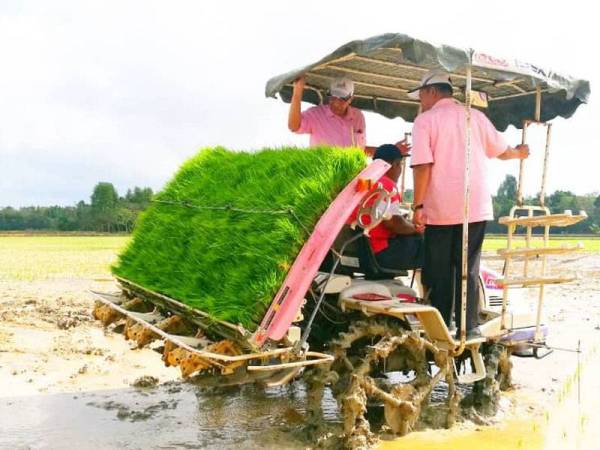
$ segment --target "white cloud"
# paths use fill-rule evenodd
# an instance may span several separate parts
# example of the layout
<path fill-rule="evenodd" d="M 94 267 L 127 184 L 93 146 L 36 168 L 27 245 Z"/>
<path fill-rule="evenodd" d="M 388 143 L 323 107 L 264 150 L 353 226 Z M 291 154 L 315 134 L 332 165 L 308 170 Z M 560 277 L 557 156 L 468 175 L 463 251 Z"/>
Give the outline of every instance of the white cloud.
<path fill-rule="evenodd" d="M 420 5 L 379 1 L 284 2 L 108 1 L 3 2 L 0 8 L 0 53 L 3 67 L 0 77 L 0 111 L 1 205 L 70 204 L 88 197 L 96 181 L 112 181 L 121 192 L 135 184 L 160 188 L 182 162 L 203 146 L 221 145 L 241 149 L 307 143 L 306 138 L 292 135 L 286 128 L 287 105 L 264 97 L 264 84 L 269 77 L 316 60 L 347 41 L 391 31 L 405 33 L 447 44 L 472 46 L 490 53 L 526 60 L 597 82 L 599 67 L 594 46 L 599 36 L 592 15 L 577 15 L 576 21 L 547 2 L 506 2 L 485 13 L 483 3 L 437 2 Z M 569 189 L 580 193 L 600 190 L 596 175 L 600 139 L 595 132 L 599 116 L 593 95 L 591 104 L 582 106 L 570 121 L 555 121 L 549 189 Z M 368 114 L 369 142 L 375 144 L 395 140 L 411 127 L 399 119 L 391 120 Z M 516 173 L 514 163 L 493 162 L 491 184 L 497 186 L 507 172 Z M 509 140 L 517 144 L 519 135 L 509 131 Z M 534 193 L 537 186 L 527 184 L 527 189 Z M 534 146 L 536 155 L 544 149 Z"/>

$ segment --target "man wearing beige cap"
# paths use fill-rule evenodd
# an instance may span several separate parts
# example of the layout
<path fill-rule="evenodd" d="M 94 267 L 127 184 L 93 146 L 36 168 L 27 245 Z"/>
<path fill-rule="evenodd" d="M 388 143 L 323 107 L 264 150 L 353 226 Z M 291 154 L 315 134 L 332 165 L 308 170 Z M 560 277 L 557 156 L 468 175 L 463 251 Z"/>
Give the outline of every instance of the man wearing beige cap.
<path fill-rule="evenodd" d="M 464 182 L 466 114 L 464 105 L 452 98 L 453 88 L 449 74 L 444 71 L 431 71 L 423 77 L 420 86 L 408 95 L 421 102 L 422 112 L 414 121 L 412 135 L 413 142 L 411 166 L 413 170 L 414 184 L 413 222 L 417 229 L 425 232 L 425 254 L 423 280 L 430 290 L 431 304 L 439 309 L 446 323 L 450 328 L 453 308 L 457 324 L 460 328 L 460 304 L 462 241 L 462 229 L 464 206 Z M 484 238 L 486 221 L 493 219 L 491 195 L 487 183 L 486 158 L 497 158 L 502 160 L 527 158 L 530 149 L 525 145 L 519 145 L 515 148 L 509 147 L 502 136 L 482 112 L 474 109 L 471 113 L 470 201 L 469 206 L 467 304 L 466 328 L 469 339 L 481 334 L 478 328 L 478 282 L 481 248 Z"/>
<path fill-rule="evenodd" d="M 305 84 L 305 79 L 303 75 L 295 81 L 288 117 L 288 128 L 294 133 L 310 135 L 310 146 L 326 145 L 344 147 L 357 147 L 363 149 L 369 156 L 374 153 L 376 147 L 366 146 L 366 131 L 364 115 L 360 110 L 351 106 L 354 93 L 354 82 L 348 78 L 337 78 L 332 80 L 329 88 L 327 104 L 312 107 L 301 113 L 301 102 Z M 410 146 L 398 143 L 401 152 L 407 153 Z"/>

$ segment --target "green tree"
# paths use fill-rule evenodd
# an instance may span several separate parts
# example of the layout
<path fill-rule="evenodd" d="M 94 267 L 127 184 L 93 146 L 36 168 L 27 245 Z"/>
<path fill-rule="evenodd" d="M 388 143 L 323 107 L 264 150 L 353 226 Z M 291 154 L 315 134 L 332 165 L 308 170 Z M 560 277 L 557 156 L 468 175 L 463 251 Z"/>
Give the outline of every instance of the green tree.
<path fill-rule="evenodd" d="M 495 196 L 493 196 L 493 206 L 494 216 L 496 220 L 501 217 L 506 216 L 510 213 L 510 210 L 516 203 L 517 181 L 515 177 L 511 175 L 507 175 L 504 180 L 500 185 Z M 501 233 L 505 232 L 506 228 L 500 225 L 495 221 L 488 223 L 488 231 L 495 233 Z"/>
<path fill-rule="evenodd" d="M 514 202 L 516 201 L 517 187 L 517 181 L 515 177 L 511 175 L 507 175 L 504 180 L 499 187 L 497 191 L 497 197 L 504 199 L 511 200 Z"/>
<path fill-rule="evenodd" d="M 119 199 L 118 194 L 112 183 L 106 182 L 99 182 L 94 188 L 91 198 L 91 210 L 92 216 L 97 225 L 97 230 L 112 232 L 115 226 Z"/>
<path fill-rule="evenodd" d="M 119 198 L 117 192 L 112 184 L 104 182 L 96 185 L 91 197 L 91 204 L 80 201 L 74 206 L 56 206 L 42 207 L 36 206 L 24 207 L 16 209 L 11 207 L 0 208 L 0 230 L 32 230 L 87 231 L 130 232 L 139 213 L 145 209 L 149 204 L 153 195 L 152 189 L 136 187 L 132 190 L 128 190 L 125 198 Z"/>
<path fill-rule="evenodd" d="M 118 194 L 112 183 L 106 182 L 98 182 L 94 188 L 91 198 L 91 206 L 94 211 L 109 211 L 116 208 L 119 199 Z"/>
<path fill-rule="evenodd" d="M 590 221 L 591 222 L 590 229 L 594 234 L 600 234 L 600 195 L 596 195 L 593 204 L 593 209 L 587 213 L 590 214 Z"/>
<path fill-rule="evenodd" d="M 148 187 L 146 188 L 141 188 L 136 186 L 133 190 L 129 189 L 128 190 L 125 196 L 122 200 L 129 208 L 134 209 L 140 211 L 145 209 L 150 203 L 153 195 L 154 195 L 152 189 Z"/>
<path fill-rule="evenodd" d="M 125 232 L 131 232 L 136 219 L 138 215 L 138 211 L 123 207 L 119 207 L 116 213 L 116 231 Z"/>
<path fill-rule="evenodd" d="M 552 213 L 562 213 L 566 210 L 577 210 L 577 199 L 576 195 L 569 191 L 558 190 L 551 194 L 546 200 L 546 204 L 550 209 Z"/>

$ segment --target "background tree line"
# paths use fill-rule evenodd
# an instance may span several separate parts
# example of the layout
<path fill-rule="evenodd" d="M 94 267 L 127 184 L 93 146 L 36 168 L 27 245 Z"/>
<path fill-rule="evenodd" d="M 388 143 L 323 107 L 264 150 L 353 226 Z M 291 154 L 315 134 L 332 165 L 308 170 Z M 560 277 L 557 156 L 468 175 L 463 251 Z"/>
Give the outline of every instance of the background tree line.
<path fill-rule="evenodd" d="M 573 214 L 578 214 L 582 209 L 588 214 L 588 218 L 572 226 L 562 228 L 554 227 L 549 230 L 554 234 L 600 234 L 600 195 L 596 193 L 583 195 L 577 195 L 569 191 L 558 190 L 545 197 L 545 206 L 549 208 L 552 213 L 562 213 L 566 210 L 571 210 Z M 506 227 L 497 223 L 499 217 L 508 216 L 512 207 L 516 204 L 517 184 L 516 178 L 508 174 L 499 187 L 493 199 L 493 207 L 495 220 L 488 223 L 486 229 L 490 233 L 506 233 Z M 524 198 L 524 203 L 530 205 L 539 205 L 539 200 L 536 196 Z M 405 201 L 412 202 L 412 189 L 406 189 L 404 197 Z"/>
<path fill-rule="evenodd" d="M 153 195 L 152 189 L 148 187 L 144 188 L 137 187 L 128 190 L 124 196 L 120 197 L 112 183 L 100 182 L 94 187 L 89 204 L 82 201 L 78 202 L 76 206 L 23 207 L 18 209 L 7 207 L 0 209 L 0 231 L 21 231 L 32 230 L 65 231 L 130 232 L 131 232 L 137 217 L 149 204 Z"/>
<path fill-rule="evenodd" d="M 588 218 L 574 225 L 562 228 L 556 227 L 550 229 L 553 234 L 600 234 L 600 197 L 598 193 L 582 195 L 577 195 L 569 191 L 558 190 L 545 197 L 545 206 L 549 208 L 552 214 L 562 213 L 566 210 L 571 210 L 573 214 L 578 214 L 582 210 L 587 213 Z M 509 215 L 511 209 L 515 204 L 517 189 L 517 181 L 515 177 L 508 174 L 499 187 L 496 194 L 493 198 L 494 217 L 497 218 Z M 506 227 L 495 222 L 488 223 L 487 230 L 492 233 L 506 233 Z M 539 197 L 526 197 L 523 203 L 531 205 L 539 205 Z"/>
<path fill-rule="evenodd" d="M 124 197 L 120 197 L 112 184 L 107 182 L 100 182 L 94 188 L 89 204 L 81 201 L 75 206 L 26 207 L 17 209 L 9 207 L 0 208 L 0 231 L 16 231 L 37 230 L 60 231 L 131 232 L 138 216 L 150 203 L 153 195 L 153 189 L 136 187 L 128 190 Z M 546 196 L 546 205 L 554 213 L 561 213 L 565 210 L 571 210 L 575 215 L 581 210 L 587 211 L 588 219 L 566 228 L 551 228 L 552 233 L 587 234 L 600 234 L 600 194 L 576 195 L 569 191 L 558 191 Z M 514 176 L 508 174 L 493 197 L 494 215 L 496 219 L 508 215 L 516 200 L 517 182 Z M 507 228 L 494 221 L 488 224 L 487 230 L 491 233 L 505 233 Z M 412 201 L 412 190 L 408 189 L 404 196 L 406 201 Z M 526 204 L 539 204 L 537 198 L 526 198 Z"/>

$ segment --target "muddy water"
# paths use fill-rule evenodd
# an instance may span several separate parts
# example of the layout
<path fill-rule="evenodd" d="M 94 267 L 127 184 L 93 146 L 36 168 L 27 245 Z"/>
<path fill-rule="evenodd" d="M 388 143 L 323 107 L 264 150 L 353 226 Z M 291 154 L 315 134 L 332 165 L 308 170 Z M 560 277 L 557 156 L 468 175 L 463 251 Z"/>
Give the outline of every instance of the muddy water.
<path fill-rule="evenodd" d="M 52 394 L 1 398 L 0 403 L 0 449 L 143 449 L 207 448 L 214 449 L 302 449 L 315 446 L 315 434 L 306 430 L 304 418 L 307 404 L 306 387 L 301 381 L 279 388 L 264 388 L 254 385 L 226 388 L 206 388 L 183 382 L 173 382 L 153 387 L 66 394 Z M 336 402 L 327 389 L 323 401 L 323 428 L 319 434 L 329 431 L 336 435 L 342 429 Z M 437 386 L 432 395 L 433 403 L 443 402 L 446 394 L 443 386 Z M 324 443 L 327 448 L 336 448 L 340 443 L 334 438 Z M 375 411 L 374 421 L 381 423 L 383 416 Z"/>
<path fill-rule="evenodd" d="M 182 382 L 174 382 L 148 388 L 88 392 L 84 393 L 7 397 L 0 399 L 0 449 L 233 449 L 304 449 L 315 445 L 315 435 L 305 429 L 304 416 L 307 402 L 305 385 L 299 381 L 287 387 L 266 389 L 253 385 L 230 388 L 209 389 Z M 544 446 L 545 424 L 532 419 L 518 420 L 511 419 L 491 426 L 431 430 L 418 426 L 419 430 L 399 439 L 386 433 L 382 434 L 378 450 L 401 450 L 477 449 L 482 450 L 517 449 L 541 450 Z M 341 429 L 336 402 L 326 390 L 323 406 L 325 428 L 335 433 Z M 445 397 L 443 386 L 436 386 L 431 398 L 438 406 Z M 566 433 L 554 440 L 558 448 L 591 449 L 588 445 L 563 446 Z M 335 449 L 340 442 L 330 440 L 327 447 Z M 435 413 L 436 405 L 432 403 L 430 413 Z M 561 415 L 562 427 L 568 424 Z M 575 406 L 562 412 L 576 411 Z"/>
<path fill-rule="evenodd" d="M 206 390 L 187 383 L 173 383 L 150 388 L 91 392 L 79 394 L 63 394 L 6 398 L 0 399 L 0 449 L 7 449 L 139 449 L 143 448 L 172 449 L 176 448 L 247 449 L 269 448 L 290 449 L 306 448 L 311 442 L 303 431 L 303 416 L 306 403 L 306 390 L 300 382 L 284 388 L 266 389 L 251 385 L 240 388 Z M 338 422 L 336 402 L 327 393 L 323 403 L 326 422 L 335 427 Z"/>
<path fill-rule="evenodd" d="M 0 449 L 192 449 L 199 448 L 222 449 L 300 449 L 314 446 L 314 434 L 307 432 L 304 426 L 304 417 L 307 401 L 305 385 L 299 381 L 287 387 L 266 389 L 255 385 L 229 388 L 209 389 L 182 382 L 172 382 L 153 387 L 68 394 L 52 394 L 0 398 Z M 586 450 L 597 448 L 600 427 L 596 393 L 600 391 L 600 382 L 595 370 L 599 357 L 595 352 L 594 358 L 585 358 L 581 391 L 589 394 L 579 398 L 575 378 L 567 379 L 556 404 L 548 405 L 549 415 L 535 418 L 524 415 L 518 421 L 514 417 L 498 418 L 489 426 L 457 426 L 451 430 L 422 428 L 400 439 L 385 433 L 381 435 L 380 450 L 477 449 L 482 450 L 519 449 L 541 450 L 568 449 Z M 341 429 L 337 405 L 327 390 L 323 402 L 324 426 L 334 433 Z M 445 400 L 446 388 L 441 382 L 433 391 L 431 413 Z M 461 395 L 468 395 L 468 389 L 461 388 Z"/>

